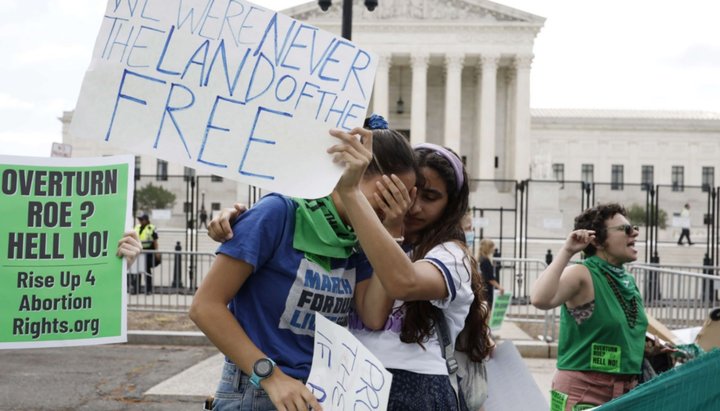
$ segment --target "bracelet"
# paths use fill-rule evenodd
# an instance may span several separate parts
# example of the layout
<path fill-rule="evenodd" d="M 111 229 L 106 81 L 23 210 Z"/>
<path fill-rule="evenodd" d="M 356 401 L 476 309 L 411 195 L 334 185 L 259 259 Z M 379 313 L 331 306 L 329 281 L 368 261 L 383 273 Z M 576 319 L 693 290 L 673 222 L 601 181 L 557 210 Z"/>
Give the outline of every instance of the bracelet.
<path fill-rule="evenodd" d="M 404 236 L 400 236 L 400 237 L 393 238 L 398 244 L 402 244 L 404 241 Z"/>

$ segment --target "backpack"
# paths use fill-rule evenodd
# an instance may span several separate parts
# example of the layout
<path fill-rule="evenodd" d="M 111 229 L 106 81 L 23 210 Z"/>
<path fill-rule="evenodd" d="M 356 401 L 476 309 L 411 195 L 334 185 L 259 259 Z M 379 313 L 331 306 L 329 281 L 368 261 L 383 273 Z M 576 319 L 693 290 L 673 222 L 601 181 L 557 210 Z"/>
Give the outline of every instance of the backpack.
<path fill-rule="evenodd" d="M 444 314 L 437 325 L 438 333 L 442 347 L 441 351 L 446 363 L 451 384 L 455 392 L 458 403 L 458 409 L 462 410 L 461 404 L 464 402 L 468 410 L 476 410 L 480 408 L 487 398 L 488 393 L 487 378 L 484 361 L 480 362 L 476 362 L 469 359 L 465 353 L 455 350 L 451 343 L 448 326 Z"/>

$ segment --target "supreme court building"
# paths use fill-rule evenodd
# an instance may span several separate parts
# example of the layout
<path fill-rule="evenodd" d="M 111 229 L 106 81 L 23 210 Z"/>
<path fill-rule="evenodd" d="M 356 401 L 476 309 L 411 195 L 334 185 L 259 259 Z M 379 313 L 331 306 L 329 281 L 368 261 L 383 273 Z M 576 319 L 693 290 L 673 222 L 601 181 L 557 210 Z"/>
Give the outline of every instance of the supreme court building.
<path fill-rule="evenodd" d="M 716 170 L 720 161 L 720 114 L 703 112 L 648 111 L 530 108 L 530 85 L 534 40 L 543 27 L 545 18 L 493 2 L 482 0 L 382 0 L 372 13 L 356 0 L 353 12 L 352 41 L 375 52 L 380 58 L 369 112 L 376 112 L 387 118 L 391 127 L 405 132 L 413 143 L 432 142 L 450 147 L 464 157 L 470 178 L 486 180 L 545 180 L 598 182 L 607 183 L 618 201 L 640 201 L 644 195 L 639 189 L 628 198 L 622 196 L 630 185 L 668 184 L 683 191 L 686 186 L 714 187 Z M 339 35 L 341 30 L 341 1 L 337 1 L 324 13 L 314 0 L 281 12 Z M 230 206 L 234 201 L 250 202 L 247 186 L 214 178 L 204 185 L 203 197 L 208 196 L 208 209 Z M 63 142 L 73 145 L 73 156 L 110 155 L 119 151 L 74 138 L 66 132 L 73 112 L 63 114 Z M 143 175 L 187 175 L 193 171 L 145 156 L 138 158 L 137 171 Z M 502 196 L 508 185 L 475 186 L 471 206 L 482 206 L 485 198 Z M 551 216 L 565 199 L 557 197 L 535 203 Z M 179 194 L 172 214 L 180 219 L 188 206 Z M 666 206 L 671 211 L 678 210 L 687 197 L 686 192 Z M 558 233 L 566 232 L 567 216 L 561 216 Z M 577 206 L 566 215 L 577 214 Z M 703 193 L 694 201 L 703 202 Z M 703 215 L 697 212 L 698 226 Z"/>

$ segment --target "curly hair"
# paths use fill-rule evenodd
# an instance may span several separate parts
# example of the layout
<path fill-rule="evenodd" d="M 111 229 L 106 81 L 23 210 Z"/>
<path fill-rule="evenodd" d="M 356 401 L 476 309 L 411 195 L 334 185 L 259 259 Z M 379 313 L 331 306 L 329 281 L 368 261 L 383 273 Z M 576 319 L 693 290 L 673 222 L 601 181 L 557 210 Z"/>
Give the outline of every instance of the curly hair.
<path fill-rule="evenodd" d="M 466 353 L 471 360 L 478 362 L 483 360 L 489 353 L 491 346 L 487 330 L 488 311 L 484 295 L 484 286 L 478 268 L 478 264 L 467 247 L 461 221 L 468 210 L 469 194 L 468 177 L 463 169 L 463 185 L 457 190 L 457 180 L 454 169 L 447 159 L 436 151 L 428 148 L 420 148 L 415 150 L 418 168 L 428 167 L 436 171 L 447 187 L 448 195 L 448 202 L 441 216 L 433 223 L 418 233 L 418 238 L 413 249 L 413 260 L 420 260 L 434 247 L 449 241 L 454 241 L 461 245 L 465 251 L 466 258 L 456 265 L 462 264 L 469 273 L 474 299 L 465 321 L 465 326 L 457 339 L 455 348 Z M 442 311 L 427 301 L 414 301 L 403 304 L 406 310 L 400 337 L 403 342 L 421 344 L 428 341 L 429 337 L 435 333 L 435 325 L 442 317 Z"/>
<path fill-rule="evenodd" d="M 627 217 L 627 211 L 623 206 L 617 203 L 608 203 L 604 204 L 598 204 L 597 206 L 587 209 L 575 218 L 574 223 L 574 230 L 582 229 L 595 230 L 595 239 L 598 244 L 603 244 L 607 239 L 607 231 L 605 223 L 608 219 L 612 219 L 617 214 Z M 592 256 L 596 254 L 597 249 L 591 242 L 583 251 L 586 256 Z"/>

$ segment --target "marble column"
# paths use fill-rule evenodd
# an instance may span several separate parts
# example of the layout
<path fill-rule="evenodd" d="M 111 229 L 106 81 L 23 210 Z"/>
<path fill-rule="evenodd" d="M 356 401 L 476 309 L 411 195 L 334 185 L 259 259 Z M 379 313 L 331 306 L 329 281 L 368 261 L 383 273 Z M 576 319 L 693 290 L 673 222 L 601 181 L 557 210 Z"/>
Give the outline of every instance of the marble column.
<path fill-rule="evenodd" d="M 429 60 L 429 54 L 419 53 L 414 53 L 411 55 L 412 77 L 411 114 L 411 128 L 410 132 L 411 140 L 411 144 L 415 145 L 423 143 L 427 141 L 426 133 L 427 115 L 427 75 Z"/>
<path fill-rule="evenodd" d="M 389 70 L 391 66 L 392 57 L 391 54 L 378 54 L 378 65 L 376 73 L 373 96 L 373 112 L 381 115 L 388 120 L 389 116 Z"/>
<path fill-rule="evenodd" d="M 461 81 L 464 55 L 460 54 L 447 54 L 445 60 L 446 78 L 445 111 L 444 145 L 455 151 L 458 155 L 463 156 L 460 151 L 461 133 L 460 125 L 461 121 L 462 94 Z"/>
<path fill-rule="evenodd" d="M 530 69 L 533 57 L 534 56 L 516 56 L 513 65 L 516 73 L 515 86 L 515 112 L 514 118 L 515 146 L 514 179 L 519 180 L 524 180 L 530 178 L 530 165 L 531 161 L 530 148 L 530 128 L 531 124 L 530 111 Z"/>
<path fill-rule="evenodd" d="M 479 136 L 475 158 L 475 166 L 470 176 L 482 179 L 493 179 L 495 175 L 495 160 L 496 152 L 495 148 L 496 118 L 496 105 L 497 71 L 499 56 L 495 55 L 482 55 L 477 70 L 476 119 L 476 131 Z"/>

